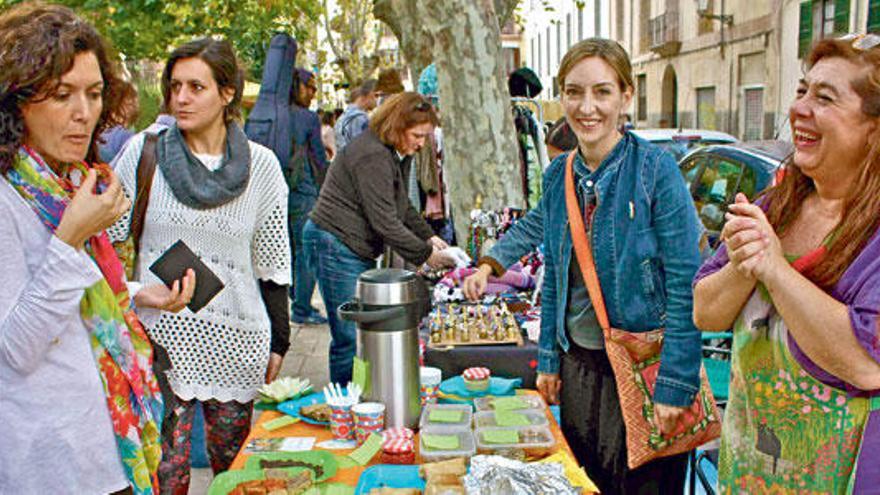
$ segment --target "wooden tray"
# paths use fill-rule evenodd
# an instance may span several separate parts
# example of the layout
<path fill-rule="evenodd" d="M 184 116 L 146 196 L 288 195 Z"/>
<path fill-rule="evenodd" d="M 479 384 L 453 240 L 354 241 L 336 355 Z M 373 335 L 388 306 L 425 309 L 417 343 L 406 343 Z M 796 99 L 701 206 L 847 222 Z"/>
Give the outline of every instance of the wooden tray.
<path fill-rule="evenodd" d="M 513 339 L 509 338 L 504 340 L 500 340 L 473 338 L 469 341 L 465 342 L 457 340 L 450 340 L 442 339 L 438 342 L 434 342 L 429 339 L 427 345 L 432 348 L 438 348 L 464 346 L 497 345 L 512 345 L 521 346 L 524 344 L 521 332 L 517 332 L 516 338 Z"/>

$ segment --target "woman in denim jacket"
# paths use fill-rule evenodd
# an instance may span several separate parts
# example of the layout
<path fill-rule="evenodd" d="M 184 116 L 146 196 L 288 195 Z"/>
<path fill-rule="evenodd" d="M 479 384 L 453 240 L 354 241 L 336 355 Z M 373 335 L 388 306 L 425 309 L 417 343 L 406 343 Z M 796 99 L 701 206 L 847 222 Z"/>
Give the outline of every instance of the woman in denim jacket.
<path fill-rule="evenodd" d="M 691 281 L 701 262 L 698 247 L 699 227 L 695 209 L 674 159 L 669 154 L 630 133 L 620 134 L 618 121 L 631 102 L 633 87 L 630 62 L 625 51 L 614 40 L 588 39 L 573 46 L 560 63 L 558 78 L 562 83 L 564 113 L 579 141 L 574 170 L 578 200 L 587 220 L 592 215 L 591 242 L 611 326 L 635 332 L 666 328 L 654 398 L 661 431 L 672 431 L 685 407 L 691 404 L 699 387 L 700 335 L 691 320 L 692 302 Z M 630 471 L 627 467 L 625 432 L 613 373 L 604 346 L 604 339 L 573 252 L 564 195 L 565 153 L 552 163 L 544 175 L 544 195 L 538 206 L 517 223 L 480 263 L 479 271 L 465 282 L 465 293 L 473 299 L 480 296 L 491 273 L 500 274 L 523 254 L 542 242 L 545 246 L 545 271 L 537 387 L 547 402 L 561 404 L 562 428 L 580 463 L 604 493 L 682 493 L 687 454 L 663 458 Z"/>

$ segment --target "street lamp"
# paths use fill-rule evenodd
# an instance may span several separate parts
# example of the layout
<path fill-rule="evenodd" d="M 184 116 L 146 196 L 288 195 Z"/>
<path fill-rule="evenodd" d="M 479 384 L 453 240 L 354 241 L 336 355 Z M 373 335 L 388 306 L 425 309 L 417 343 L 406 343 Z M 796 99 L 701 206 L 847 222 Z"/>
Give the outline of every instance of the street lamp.
<path fill-rule="evenodd" d="M 709 11 L 709 0 L 697 0 L 697 13 L 702 18 L 713 20 L 719 20 L 721 23 L 729 26 L 733 24 L 733 16 L 728 14 L 724 14 L 724 0 L 721 0 L 721 14 L 714 14 Z"/>

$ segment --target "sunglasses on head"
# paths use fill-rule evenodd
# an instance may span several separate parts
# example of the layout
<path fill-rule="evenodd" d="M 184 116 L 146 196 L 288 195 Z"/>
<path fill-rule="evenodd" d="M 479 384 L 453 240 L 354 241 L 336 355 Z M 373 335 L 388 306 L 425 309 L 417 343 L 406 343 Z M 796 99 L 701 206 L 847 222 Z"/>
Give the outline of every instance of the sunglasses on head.
<path fill-rule="evenodd" d="M 416 111 L 425 112 L 429 111 L 431 108 L 431 104 L 428 102 L 423 100 L 417 103 L 414 108 Z"/>
<path fill-rule="evenodd" d="M 851 46 L 855 49 L 862 51 L 866 51 L 879 45 L 880 45 L 880 36 L 872 33 L 863 34 L 855 33 L 850 33 L 837 39 L 844 41 L 851 41 Z"/>

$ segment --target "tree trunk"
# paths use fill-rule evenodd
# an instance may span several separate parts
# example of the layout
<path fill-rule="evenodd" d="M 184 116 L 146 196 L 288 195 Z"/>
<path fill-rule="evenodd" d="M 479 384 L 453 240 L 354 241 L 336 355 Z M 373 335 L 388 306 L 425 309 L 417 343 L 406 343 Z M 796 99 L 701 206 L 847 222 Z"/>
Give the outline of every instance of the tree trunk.
<path fill-rule="evenodd" d="M 485 209 L 498 209 L 508 206 L 522 207 L 524 203 L 520 177 L 520 166 L 509 95 L 503 69 L 500 30 L 493 0 L 379 0 L 406 7 L 392 10 L 402 33 L 424 33 L 419 41 L 430 47 L 433 61 L 437 68 L 441 116 L 444 140 L 444 167 L 459 243 L 466 243 L 470 211 L 478 205 Z M 400 40 L 404 54 L 411 38 L 404 35 Z"/>

